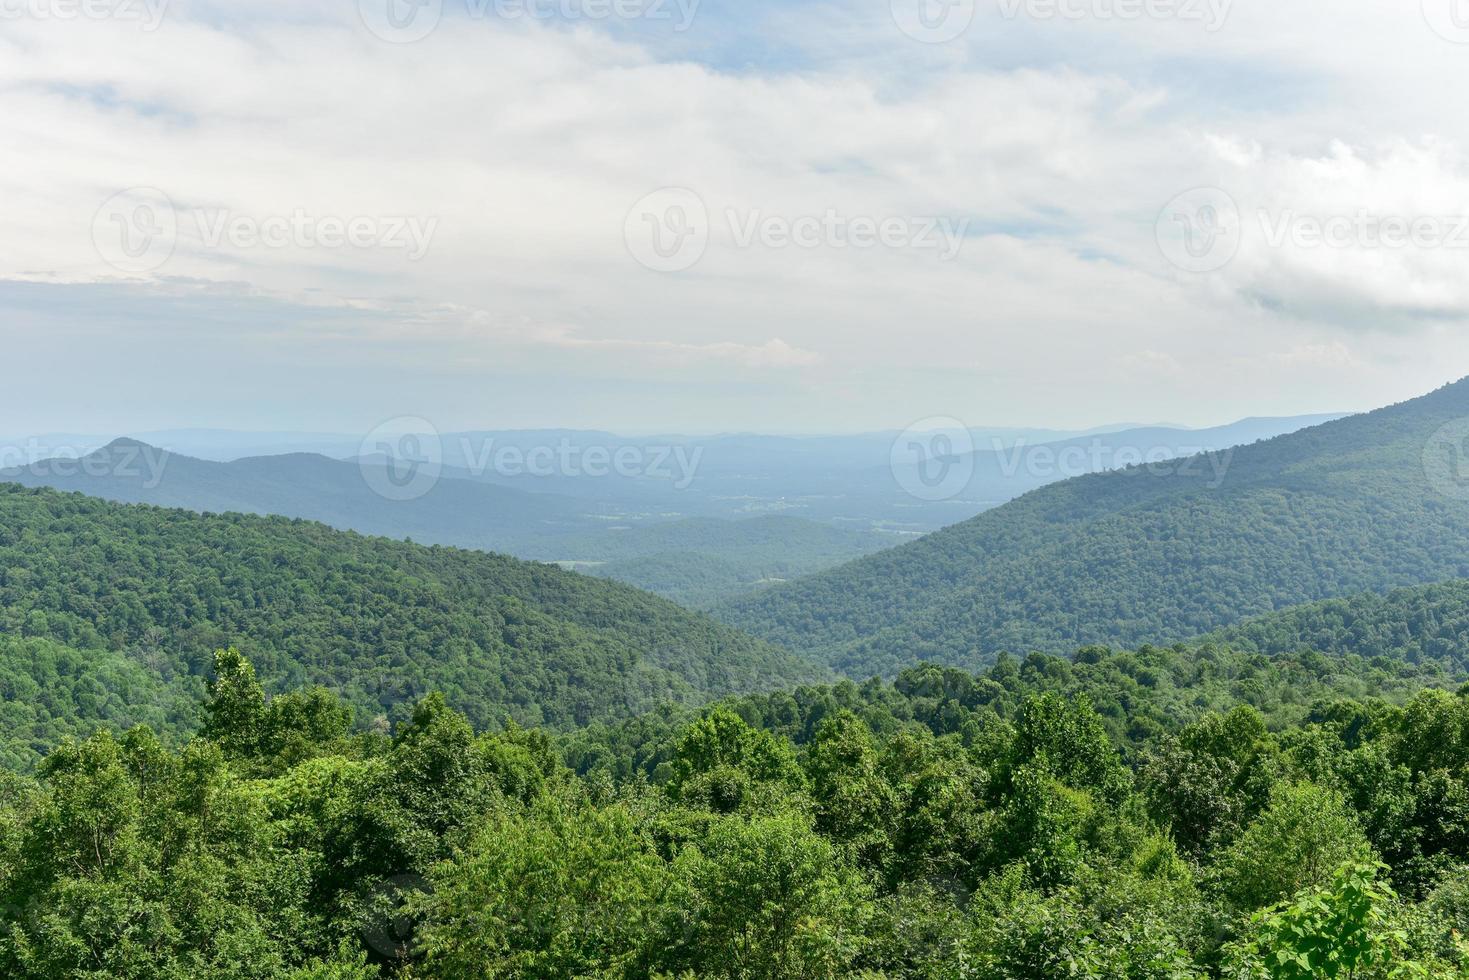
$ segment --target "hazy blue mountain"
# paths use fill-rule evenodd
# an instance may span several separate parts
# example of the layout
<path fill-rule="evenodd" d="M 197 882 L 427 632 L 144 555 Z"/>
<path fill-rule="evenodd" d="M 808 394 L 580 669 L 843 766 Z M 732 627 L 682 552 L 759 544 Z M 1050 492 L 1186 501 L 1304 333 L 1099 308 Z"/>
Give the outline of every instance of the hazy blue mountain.
<path fill-rule="evenodd" d="M 387 461 L 346 462 L 308 453 L 255 457 L 221 463 L 172 454 L 134 440 L 118 440 L 80 460 L 47 460 L 28 467 L 0 471 L 0 480 L 82 493 L 124 503 L 142 503 L 214 513 L 272 514 L 317 521 L 366 534 L 505 553 L 523 558 L 562 563 L 703 605 L 750 591 L 766 581 L 809 573 L 885 547 L 891 538 L 784 516 L 735 521 L 716 518 L 679 519 L 666 513 L 633 510 L 622 503 L 522 491 L 480 481 L 442 477 L 421 496 L 398 500 L 378 492 L 386 483 Z M 701 576 L 693 593 L 676 568 L 693 569 L 716 558 L 723 573 L 716 582 Z M 640 561 L 657 555 L 662 573 L 649 577 Z"/>
<path fill-rule="evenodd" d="M 856 529 L 883 531 L 893 544 L 960 521 L 1048 482 L 1112 466 L 1132 453 L 1175 456 L 1240 444 L 1296 430 L 1327 418 L 1309 417 L 1257 419 L 1201 430 L 1164 426 L 1108 425 L 1082 431 L 1013 427 L 974 428 L 955 434 L 957 446 L 973 448 L 958 464 L 973 475 L 941 500 L 911 493 L 911 468 L 893 462 L 900 432 L 794 436 L 740 433 L 706 436 L 670 434 L 631 436 L 588 430 L 553 429 L 446 432 L 422 441 L 446 476 L 593 503 L 596 513 L 621 514 L 630 521 L 712 517 L 736 520 L 769 515 L 796 516 Z M 198 460 L 225 461 L 274 455 L 311 454 L 351 460 L 417 452 L 379 434 L 279 433 L 186 429 L 127 434 L 129 438 Z M 73 456 L 103 447 L 110 439 L 83 435 L 56 435 L 27 440 L 0 440 L 0 470 L 62 454 Z"/>

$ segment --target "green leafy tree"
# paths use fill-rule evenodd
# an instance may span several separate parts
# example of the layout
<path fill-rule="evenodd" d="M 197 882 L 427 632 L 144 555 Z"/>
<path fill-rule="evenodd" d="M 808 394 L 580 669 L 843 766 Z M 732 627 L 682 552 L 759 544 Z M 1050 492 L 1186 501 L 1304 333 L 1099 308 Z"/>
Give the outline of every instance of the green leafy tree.
<path fill-rule="evenodd" d="M 204 722 L 200 733 L 222 747 L 229 756 L 251 758 L 258 754 L 265 734 L 266 712 L 265 693 L 257 680 L 254 665 L 234 647 L 214 653 L 214 676 L 209 685 L 209 697 L 204 706 Z"/>
<path fill-rule="evenodd" d="M 1342 863 L 1367 860 L 1371 849 L 1356 820 L 1338 793 L 1310 784 L 1278 786 L 1268 807 L 1221 857 L 1217 871 L 1220 892 L 1235 908 L 1247 911 L 1268 906 L 1303 889 L 1324 884 Z"/>
<path fill-rule="evenodd" d="M 788 803 L 790 795 L 801 791 L 805 780 L 789 743 L 752 727 L 736 713 L 721 707 L 687 728 L 678 740 L 666 789 L 674 800 L 704 806 L 718 813 L 732 813 L 748 807 L 767 808 Z"/>
<path fill-rule="evenodd" d="M 1396 894 L 1377 877 L 1386 867 L 1368 863 L 1349 863 L 1337 871 L 1328 883 L 1304 891 L 1288 901 L 1256 913 L 1251 920 L 1249 937 L 1230 949 L 1226 976 L 1240 980 L 1309 980 L 1462 976 L 1458 970 L 1441 963 L 1436 969 L 1409 956 L 1407 933 L 1395 921 Z"/>
<path fill-rule="evenodd" d="M 824 721 L 812 741 L 805 765 L 815 809 L 816 828 L 827 837 L 851 847 L 869 864 L 880 865 L 890 844 L 898 812 L 897 795 L 882 773 L 880 756 L 869 729 L 852 713 L 844 711 Z"/>
<path fill-rule="evenodd" d="M 785 814 L 748 820 L 729 816 L 716 822 L 703 842 L 680 855 L 677 868 L 687 887 L 690 915 L 684 954 L 688 967 L 704 975 L 735 978 L 829 978 L 847 975 L 864 946 L 865 925 L 871 912 L 868 892 L 862 877 L 842 860 L 840 852 L 797 815 Z"/>
<path fill-rule="evenodd" d="M 461 978 L 557 978 L 577 976 L 617 977 L 643 975 L 662 955 L 671 902 L 676 900 L 672 875 L 631 812 L 620 805 L 600 808 L 551 798 L 525 811 L 496 810 L 458 856 L 433 870 L 432 889 L 419 902 L 425 922 L 416 945 L 428 975 Z"/>

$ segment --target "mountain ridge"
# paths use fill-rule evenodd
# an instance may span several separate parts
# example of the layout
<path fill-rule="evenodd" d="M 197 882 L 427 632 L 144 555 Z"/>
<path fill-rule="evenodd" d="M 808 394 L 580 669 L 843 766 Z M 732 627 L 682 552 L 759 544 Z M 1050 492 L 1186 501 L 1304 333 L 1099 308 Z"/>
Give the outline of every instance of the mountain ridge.
<path fill-rule="evenodd" d="M 221 515 L 117 503 L 46 489 L 0 484 L 0 630 L 2 636 L 48 640 L 78 651 L 107 651 L 150 664 L 154 674 L 183 679 L 207 676 L 213 649 L 237 645 L 251 656 L 272 690 L 320 683 L 340 691 L 367 722 L 380 714 L 391 722 L 428 689 L 439 689 L 483 727 L 510 717 L 523 724 L 574 725 L 599 717 L 625 717 L 667 700 L 694 704 L 722 694 L 794 683 L 826 674 L 791 654 L 632 587 L 486 552 L 420 545 L 340 531 L 309 521 L 239 514 Z"/>
<path fill-rule="evenodd" d="M 1469 417 L 1469 381 L 1460 381 L 1425 396 L 1231 450 L 1227 475 L 1215 489 L 1198 458 L 1079 477 L 1037 489 L 1005 505 L 911 543 L 715 608 L 721 618 L 850 674 L 889 673 L 919 659 L 981 667 L 1001 650 L 1059 652 L 1097 642 L 1129 646 L 1203 633 L 1253 615 L 1332 596 L 1462 577 L 1469 573 L 1469 505 L 1429 488 L 1423 461 L 1430 435 L 1442 424 Z"/>

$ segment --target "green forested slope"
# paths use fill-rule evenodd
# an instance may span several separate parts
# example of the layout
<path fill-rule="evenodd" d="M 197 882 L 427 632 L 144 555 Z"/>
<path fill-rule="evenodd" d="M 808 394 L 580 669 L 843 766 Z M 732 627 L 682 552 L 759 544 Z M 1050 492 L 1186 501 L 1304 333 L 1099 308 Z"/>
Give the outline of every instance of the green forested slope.
<path fill-rule="evenodd" d="M 997 651 L 1062 650 L 1096 642 L 1130 645 L 1202 634 L 1253 616 L 1325 598 L 1469 576 L 1469 502 L 1462 493 L 1444 494 L 1425 477 L 1424 452 L 1440 426 L 1469 416 L 1469 382 L 1460 382 L 1423 398 L 1237 449 L 1230 456 L 1084 477 L 1051 486 L 910 544 L 717 608 L 720 618 L 859 676 L 891 672 L 922 659 L 966 665 L 987 664 Z"/>
<path fill-rule="evenodd" d="M 766 581 L 814 573 L 891 545 L 891 536 L 782 515 L 669 519 L 687 501 L 667 500 L 659 504 L 525 491 L 473 479 L 466 471 L 449 470 L 423 496 L 393 500 L 378 493 L 365 476 L 381 463 L 344 461 L 303 453 L 247 458 L 225 463 L 196 459 L 122 438 L 79 460 L 45 460 L 0 472 L 0 481 L 86 494 L 121 503 L 138 503 L 203 512 L 275 515 L 321 522 L 338 529 L 416 542 L 498 552 L 529 560 L 563 563 L 651 591 L 688 606 L 703 607 L 757 590 Z"/>
<path fill-rule="evenodd" d="M 589 574 L 615 579 L 655 593 L 692 608 L 706 608 L 740 595 L 751 593 L 771 583 L 807 575 L 878 550 L 892 540 L 873 532 L 857 531 L 786 516 L 767 516 L 738 521 L 704 518 L 635 527 L 600 546 L 582 547 L 576 554 L 606 555 L 606 562 L 585 568 Z"/>
<path fill-rule="evenodd" d="M 198 723 L 198 705 L 204 694 L 205 679 L 188 672 L 188 665 L 165 656 L 161 650 L 77 650 L 48 639 L 0 634 L 0 769 L 26 771 L 68 736 L 86 737 L 102 726 L 119 732 L 137 724 L 147 724 L 172 742 L 193 731 Z"/>
<path fill-rule="evenodd" d="M 1394 590 L 1385 594 L 1365 593 L 1303 605 L 1243 622 L 1213 633 L 1209 639 L 1239 649 L 1275 655 L 1307 650 L 1386 658 L 1413 663 L 1437 661 L 1459 670 L 1469 665 L 1469 581 L 1456 581 Z"/>
<path fill-rule="evenodd" d="M 813 676 L 813 671 L 784 652 L 635 589 L 501 556 L 367 538 L 307 522 L 239 515 L 216 516 L 117 504 L 52 491 L 0 486 L 0 636 L 4 675 L 29 676 L 43 687 L 49 661 L 14 639 L 41 638 L 96 658 L 121 675 L 162 679 L 164 703 L 204 675 L 213 649 L 236 644 L 251 655 L 267 685 L 276 690 L 320 682 L 344 694 L 364 723 L 398 714 L 428 690 L 441 690 L 479 724 L 498 723 L 506 714 L 524 723 L 560 726 L 629 715 L 660 700 L 697 701 L 708 696 L 781 685 Z"/>

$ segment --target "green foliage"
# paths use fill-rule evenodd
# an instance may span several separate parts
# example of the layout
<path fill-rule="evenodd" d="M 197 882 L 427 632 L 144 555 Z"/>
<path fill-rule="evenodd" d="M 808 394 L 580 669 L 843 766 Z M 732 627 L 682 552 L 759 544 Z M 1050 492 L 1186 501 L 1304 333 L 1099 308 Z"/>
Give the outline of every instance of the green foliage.
<path fill-rule="evenodd" d="M 1268 978 L 1272 980 L 1323 980 L 1329 978 L 1429 977 L 1427 966 L 1406 958 L 1407 936 L 1394 922 L 1395 893 L 1377 880 L 1378 865 L 1348 862 L 1326 883 L 1303 891 L 1293 899 L 1254 914 L 1251 919 L 1248 938 L 1230 950 L 1231 967 L 1227 972 L 1230 977 Z"/>
<path fill-rule="evenodd" d="M 1423 449 L 1441 425 L 1469 416 L 1469 380 L 1403 404 L 1339 420 L 1214 456 L 1157 467 L 1139 466 L 1050 485 L 917 541 L 716 608 L 720 618 L 827 664 L 850 676 L 892 675 L 919 659 L 979 668 L 1003 651 L 1066 651 L 1091 642 L 1130 645 L 1188 638 L 1301 603 L 1469 577 L 1469 503 L 1440 494 L 1423 475 Z M 1367 614 L 1382 627 L 1353 623 L 1326 630 L 1342 649 L 1370 656 L 1402 651 L 1413 660 L 1440 658 L 1461 667 L 1467 663 L 1465 589 L 1420 602 L 1395 602 Z M 1327 609 L 1299 619 L 1307 645 L 1318 635 L 1307 624 L 1336 614 Z M 1286 638 L 1296 626 L 1267 627 L 1254 632 Z"/>
<path fill-rule="evenodd" d="M 1370 848 L 1353 815 L 1336 793 L 1308 784 L 1291 785 L 1277 784 L 1267 807 L 1220 858 L 1217 870 L 1219 891 L 1235 908 L 1247 910 L 1269 905 L 1301 890 L 1322 884 L 1342 864 L 1366 859 Z"/>
<path fill-rule="evenodd" d="M 459 978 L 607 976 L 632 975 L 658 954 L 657 944 L 668 928 L 662 919 L 682 894 L 672 868 L 657 856 L 650 838 L 626 806 L 615 804 L 600 808 L 561 799 L 546 799 L 527 809 L 497 808 L 487 817 L 460 854 L 434 869 L 432 891 L 423 895 L 417 910 L 425 919 L 417 944 L 426 974 Z"/>
<path fill-rule="evenodd" d="M 507 725 L 481 733 L 440 694 L 423 697 L 389 730 L 353 730 L 349 705 L 321 687 L 270 696 L 239 651 L 218 651 L 196 738 L 174 746 L 147 729 L 62 741 L 35 773 L 0 777 L 0 976 L 34 980 L 80 977 L 330 978 L 793 978 L 1195 980 L 1210 977 L 1446 977 L 1463 975 L 1464 867 L 1469 865 L 1463 700 L 1347 657 L 1306 669 L 1300 660 L 1262 661 L 1214 646 L 1001 661 L 984 677 L 924 665 L 896 680 L 750 695 L 698 710 L 674 708 L 572 734 Z M 1379 679 L 1395 701 L 1344 698 Z M 1260 703 L 1212 714 L 1240 694 Z M 1187 678 L 1201 679 L 1193 699 L 1181 695 Z"/>
<path fill-rule="evenodd" d="M 1308 650 L 1324 653 L 1353 653 L 1368 658 L 1385 658 L 1416 663 L 1426 661 L 1462 663 L 1469 654 L 1469 581 L 1452 581 L 1390 591 L 1386 594 L 1366 593 L 1299 606 L 1221 630 L 1211 638 L 1234 647 L 1272 655 Z"/>
<path fill-rule="evenodd" d="M 382 728 L 405 719 L 412 703 L 436 689 L 481 728 L 504 722 L 561 727 L 632 716 L 664 701 L 698 704 L 713 696 L 762 689 L 818 676 L 818 672 L 773 648 L 632 588 L 496 555 L 367 538 L 300 521 L 240 515 L 200 515 L 0 485 L 0 689 L 5 693 L 0 759 L 22 769 L 67 734 L 86 734 L 100 722 L 119 729 L 149 723 L 172 741 L 195 729 L 200 689 L 215 672 L 211 651 L 234 647 L 250 656 L 265 691 L 279 692 L 317 685 L 338 692 L 364 726 Z"/>
<path fill-rule="evenodd" d="M 747 809 L 800 790 L 804 779 L 790 744 L 751 727 L 741 717 L 727 710 L 718 709 L 686 729 L 677 742 L 667 784 L 672 799 L 687 804 L 699 804 L 717 813 L 731 813 Z"/>
<path fill-rule="evenodd" d="M 727 818 L 717 821 L 701 845 L 679 855 L 679 870 L 688 883 L 691 918 L 687 955 L 690 967 L 713 976 L 807 978 L 845 976 L 862 949 L 867 892 L 861 878 L 841 861 L 834 845 L 815 833 L 799 816 L 782 814 L 748 820 Z"/>
<path fill-rule="evenodd" d="M 1171 931 L 1164 912 L 1145 899 L 1122 909 L 1100 907 L 1084 888 L 1067 887 L 1048 893 L 1028 887 L 1014 875 L 996 880 L 976 904 L 977 927 L 972 941 L 975 953 L 970 975 L 988 980 L 1025 980 L 1036 977 L 1072 978 L 1090 980 L 1196 980 L 1206 975 Z"/>
<path fill-rule="evenodd" d="M 882 774 L 880 754 L 869 729 L 852 713 L 844 711 L 823 721 L 811 743 L 806 762 L 817 828 L 825 836 L 855 850 L 864 863 L 875 867 L 881 865 L 890 846 L 899 810 L 897 792 Z"/>

